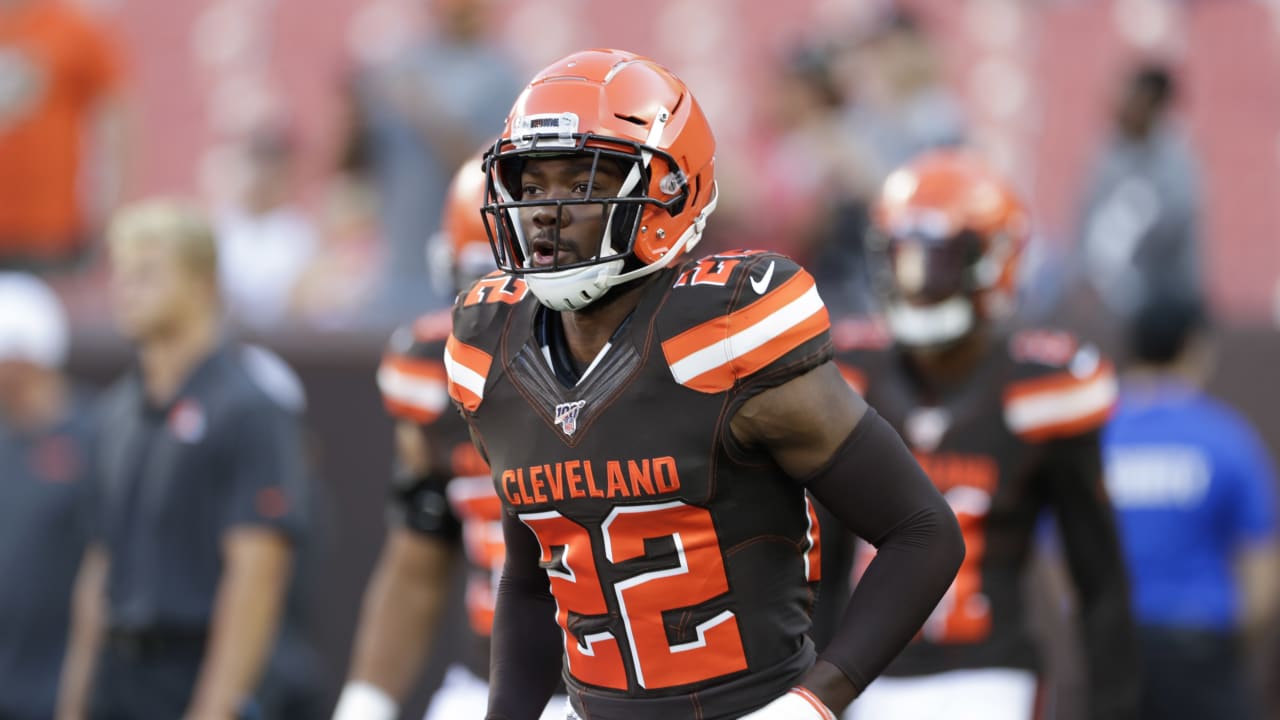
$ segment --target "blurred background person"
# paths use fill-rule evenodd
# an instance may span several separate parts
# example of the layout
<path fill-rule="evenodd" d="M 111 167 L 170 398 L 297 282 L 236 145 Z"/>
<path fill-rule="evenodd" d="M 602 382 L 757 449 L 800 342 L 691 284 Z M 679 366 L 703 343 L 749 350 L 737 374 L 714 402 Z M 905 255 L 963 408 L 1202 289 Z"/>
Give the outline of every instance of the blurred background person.
<path fill-rule="evenodd" d="M 461 558 L 467 565 L 465 599 L 468 628 L 449 668 L 426 713 L 427 720 L 484 717 L 488 698 L 489 646 L 497 582 L 505 556 L 501 524 L 501 506 L 486 463 L 473 446 L 467 425 L 449 404 L 443 352 L 451 328 L 451 313 L 446 310 L 428 314 L 395 332 L 376 376 L 385 406 L 395 420 L 396 474 L 388 509 L 390 527 L 373 576 L 366 590 L 348 681 L 333 720 L 394 720 L 429 652 L 439 649 L 438 628 L 450 591 L 454 563 Z M 429 253 L 453 272 L 438 281 L 462 291 L 496 267 L 479 207 L 484 203 L 485 178 L 479 154 L 463 163 L 449 189 L 442 232 L 433 237 Z M 562 692 L 548 704 L 545 718 L 563 718 L 566 699 Z"/>
<path fill-rule="evenodd" d="M 369 322 L 385 254 L 380 246 L 376 215 L 376 200 L 365 183 L 339 176 L 325 190 L 318 221 L 319 244 L 312 259 L 299 275 L 292 289 L 291 308 L 294 318 L 305 328 L 324 331 L 361 325 Z"/>
<path fill-rule="evenodd" d="M 866 30 L 834 46 L 833 72 L 848 101 L 843 112 L 847 132 L 859 139 L 868 151 L 861 161 L 867 166 L 862 171 L 877 185 L 894 169 L 927 150 L 958 145 L 966 139 L 967 124 L 960 100 L 943 79 L 938 50 L 933 39 L 915 14 L 905 7 L 891 7 Z"/>
<path fill-rule="evenodd" d="M 295 147 L 287 129 L 279 125 L 264 125 L 250 132 L 240 146 L 240 175 L 234 203 L 220 210 L 215 219 L 218 244 L 220 284 L 228 315 L 236 322 L 259 332 L 269 331 L 288 321 L 292 312 L 294 295 L 299 280 L 315 258 L 319 247 L 316 230 L 295 196 Z"/>
<path fill-rule="evenodd" d="M 79 261 L 92 243 L 98 225 L 120 200 L 126 158 L 124 104 L 121 93 L 122 63 L 114 36 L 67 0 L 0 0 L 0 266 L 38 268 L 66 267 Z M 86 147 L 90 150 L 89 163 L 81 162 Z"/>
<path fill-rule="evenodd" d="M 1040 713 L 1041 656 L 1025 622 L 1029 614 L 1024 593 L 1038 518 L 1049 510 L 1056 518 L 1079 603 L 1078 627 L 1086 650 L 1090 718 L 1123 720 L 1136 713 L 1138 686 L 1137 648 L 1130 616 L 1124 565 L 1111 507 L 1102 489 L 1101 427 L 1116 397 L 1113 367 L 1092 346 L 1060 331 L 1010 328 L 1019 259 L 1031 231 L 1027 210 L 1007 182 L 974 154 L 956 149 L 927 152 L 888 176 L 873 211 L 874 234 L 868 239 L 883 300 L 883 319 L 847 320 L 832 330 L 837 354 L 852 385 L 896 428 L 957 515 L 968 551 L 956 579 L 917 637 L 849 708 L 850 720 L 950 718 L 954 720 L 1030 720 Z M 857 565 L 862 568 L 872 548 L 862 545 Z"/>
<path fill-rule="evenodd" d="M 66 648 L 73 583 L 90 532 L 84 520 L 94 432 L 90 395 L 66 379 L 62 370 L 69 346 L 68 322 L 58 297 L 34 275 L 0 271 L 0 578 L 6 578 L 0 585 L 0 717 L 15 720 L 40 720 L 54 717 L 58 680 Z"/>
<path fill-rule="evenodd" d="M 297 542 L 305 529 L 306 480 L 296 411 L 299 400 L 275 375 L 260 372 L 222 335 L 216 245 L 212 229 L 202 212 L 178 203 L 156 200 L 129 207 L 113 219 L 108 238 L 113 308 L 120 331 L 137 346 L 137 364 L 104 397 L 94 503 L 95 539 L 85 556 L 60 699 L 60 717 L 123 718 L 229 718 L 258 712 L 253 696 L 276 638 Z"/>
<path fill-rule="evenodd" d="M 385 61 L 360 69 L 352 90 L 348 147 L 343 160 L 345 172 L 366 177 L 375 191 L 386 253 L 381 314 L 399 324 L 428 308 L 447 305 L 450 287 L 433 287 L 423 259 L 423 241 L 441 225 L 441 202 L 454 171 L 474 148 L 500 131 L 511 101 L 522 86 L 514 65 L 491 34 L 490 0 L 426 0 L 434 32 L 423 35 Z"/>
<path fill-rule="evenodd" d="M 780 191 L 770 196 L 782 208 L 769 214 L 782 220 L 770 243 L 811 266 L 825 302 L 838 313 L 868 313 L 876 304 L 862 241 L 869 226 L 868 208 L 888 172 L 927 150 L 957 145 L 966 138 L 966 122 L 959 100 L 943 81 L 935 41 L 912 12 L 899 6 L 877 11 L 867 27 L 844 36 L 801 46 L 781 65 L 782 85 L 774 103 L 779 132 L 771 178 Z"/>
<path fill-rule="evenodd" d="M 1110 137 L 1097 151 L 1084 189 L 1079 232 L 1083 276 L 1111 314 L 1123 321 L 1154 297 L 1196 299 L 1202 296 L 1202 265 L 1199 233 L 1201 224 L 1201 180 L 1198 165 L 1186 132 L 1171 116 L 1177 96 L 1177 83 L 1170 67 L 1146 63 L 1128 72 L 1116 100 Z"/>
<path fill-rule="evenodd" d="M 768 243 L 811 269 L 828 308 L 837 313 L 866 309 L 866 275 L 861 236 L 867 227 L 866 206 L 880 179 L 868 172 L 870 151 L 857 133 L 850 133 L 842 115 L 846 104 L 845 89 L 833 74 L 831 49 L 821 45 L 808 44 L 795 47 L 779 68 L 771 101 L 771 116 L 777 135 L 766 160 L 765 182 L 769 183 L 770 209 Z"/>
<path fill-rule="evenodd" d="M 1261 643 L 1271 640 L 1280 592 L 1280 554 L 1276 532 L 1276 478 L 1273 462 L 1250 423 L 1240 413 L 1202 390 L 1212 370 L 1213 352 L 1204 307 L 1190 297 L 1152 297 L 1136 314 L 1129 334 L 1134 365 L 1124 378 L 1119 406 L 1104 432 L 1107 486 L 1117 510 L 1133 588 L 1133 605 L 1140 632 L 1144 676 L 1142 719 L 1259 718 L 1255 663 Z"/>

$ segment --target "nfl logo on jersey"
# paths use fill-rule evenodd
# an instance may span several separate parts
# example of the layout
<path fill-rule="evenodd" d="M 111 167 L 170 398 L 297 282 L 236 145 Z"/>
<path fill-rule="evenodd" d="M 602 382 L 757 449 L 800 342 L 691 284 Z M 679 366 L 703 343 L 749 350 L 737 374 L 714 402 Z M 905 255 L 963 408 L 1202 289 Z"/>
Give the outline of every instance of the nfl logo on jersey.
<path fill-rule="evenodd" d="M 555 408 L 554 420 L 555 424 L 560 426 L 565 434 L 570 436 L 576 431 L 578 415 L 580 410 L 585 404 L 584 400 L 576 401 L 558 404 Z"/>

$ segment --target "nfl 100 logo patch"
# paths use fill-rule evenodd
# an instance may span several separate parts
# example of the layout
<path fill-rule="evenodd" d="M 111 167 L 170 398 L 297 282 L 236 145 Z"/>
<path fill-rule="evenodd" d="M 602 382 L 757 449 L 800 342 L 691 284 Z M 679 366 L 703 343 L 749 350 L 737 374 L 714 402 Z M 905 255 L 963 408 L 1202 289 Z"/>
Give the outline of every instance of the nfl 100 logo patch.
<path fill-rule="evenodd" d="M 555 424 L 561 427 L 564 433 L 569 436 L 573 435 L 577 428 L 577 424 L 580 410 L 585 404 L 584 400 L 576 401 L 558 404 L 555 408 L 554 419 Z"/>

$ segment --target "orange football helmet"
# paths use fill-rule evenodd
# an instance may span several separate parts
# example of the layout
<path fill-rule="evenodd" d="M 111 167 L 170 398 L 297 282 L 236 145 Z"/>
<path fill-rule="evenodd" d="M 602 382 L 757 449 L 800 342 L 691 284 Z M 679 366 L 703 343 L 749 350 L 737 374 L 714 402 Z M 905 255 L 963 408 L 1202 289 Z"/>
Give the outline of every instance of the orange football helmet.
<path fill-rule="evenodd" d="M 485 154 L 487 188 L 484 210 L 486 224 L 499 268 L 524 276 L 532 293 L 546 306 L 559 310 L 576 310 L 601 297 L 609 288 L 653 272 L 670 264 L 698 243 L 706 219 L 715 207 L 714 138 L 703 112 L 685 84 L 670 71 L 650 59 L 624 51 L 601 49 L 576 52 L 555 62 L 537 74 L 516 101 L 500 138 Z M 568 204 L 592 204 L 600 206 L 605 222 L 598 253 L 589 261 L 535 268 L 530 261 L 531 250 L 518 220 L 530 208 L 552 206 L 559 212 Z M 522 200 L 519 178 L 524 161 L 532 156 L 583 154 L 620 163 L 625 176 L 617 196 L 550 200 Z"/>
<path fill-rule="evenodd" d="M 455 292 L 465 288 L 477 279 L 496 268 L 481 212 L 485 191 L 485 178 L 482 152 L 477 152 L 460 166 L 452 179 L 443 205 L 441 226 L 428 243 L 428 262 L 434 274 L 435 282 L 439 287 L 451 286 Z"/>
<path fill-rule="evenodd" d="M 966 336 L 982 322 L 1006 316 L 1014 307 L 1018 261 L 1031 233 L 1027 209 L 1008 183 L 975 155 L 965 151 L 950 149 L 927 152 L 888 175 L 872 210 L 872 228 L 867 246 L 876 263 L 874 276 L 884 302 L 887 323 L 896 340 L 906 345 L 924 347 L 944 345 Z"/>

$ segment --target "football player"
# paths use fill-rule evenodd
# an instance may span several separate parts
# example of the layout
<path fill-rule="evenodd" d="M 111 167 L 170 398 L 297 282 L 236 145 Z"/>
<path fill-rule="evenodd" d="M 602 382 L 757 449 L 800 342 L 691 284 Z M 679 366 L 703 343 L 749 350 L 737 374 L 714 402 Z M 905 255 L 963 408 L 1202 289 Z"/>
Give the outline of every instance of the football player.
<path fill-rule="evenodd" d="M 523 720 L 537 716 L 562 674 L 572 700 L 565 717 L 603 719 L 830 720 L 902 649 L 941 596 L 962 560 L 963 546 L 954 516 L 895 433 L 846 385 L 832 362 L 828 315 L 808 273 L 780 254 L 742 251 L 689 260 L 716 201 L 712 133 L 696 100 L 681 80 L 650 59 L 613 49 L 571 53 L 538 73 L 517 99 L 500 140 L 486 153 L 486 223 L 501 272 L 485 277 L 458 298 L 446 351 L 449 393 L 469 422 L 502 501 L 506 558 L 495 610 L 488 719 Z M 820 563 L 814 508 L 806 489 L 855 532 L 879 545 L 881 553 L 849 604 L 847 616 L 820 657 L 807 635 Z"/>
<path fill-rule="evenodd" d="M 496 585 L 503 558 L 499 500 L 489 478 L 489 469 L 471 444 L 466 425 L 452 408 L 446 391 L 443 353 L 450 326 L 448 310 L 426 315 L 394 334 L 376 376 L 386 408 L 395 420 L 397 471 L 389 509 L 393 522 L 365 597 L 350 675 L 334 716 L 335 720 L 392 720 L 420 671 L 448 596 L 453 564 L 460 548 L 467 564 L 465 599 L 469 629 L 456 664 L 449 668 L 427 711 L 427 720 L 483 717 L 487 701 L 488 649 Z M 484 198 L 484 175 L 479 154 L 458 169 L 447 196 L 442 230 L 427 247 L 435 265 L 453 272 L 446 281 L 463 288 L 495 267 L 479 210 Z M 550 706 L 563 718 L 563 697 Z"/>
<path fill-rule="evenodd" d="M 1038 686 L 1035 649 L 1027 633 L 1021 590 L 1041 510 L 1053 509 L 1079 597 L 1093 718 L 1129 718 L 1136 712 L 1136 653 L 1126 594 L 1126 577 L 1111 511 L 1101 480 L 1099 431 L 1117 396 L 1113 368 L 1093 347 L 1064 332 L 1042 329 L 1005 330 L 1013 306 L 1018 257 L 1029 236 L 1029 219 L 1022 203 L 1006 182 L 971 153 L 945 149 L 923 155 L 888 176 L 873 210 L 872 259 L 884 303 L 883 320 L 838 322 L 834 332 L 838 359 L 851 383 L 898 430 L 956 514 L 965 534 L 967 555 L 957 577 L 919 635 L 850 711 L 851 718 L 1029 720 L 1034 715 Z"/>

